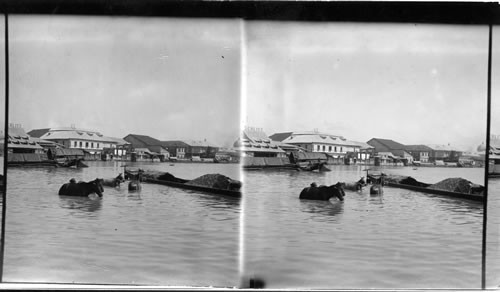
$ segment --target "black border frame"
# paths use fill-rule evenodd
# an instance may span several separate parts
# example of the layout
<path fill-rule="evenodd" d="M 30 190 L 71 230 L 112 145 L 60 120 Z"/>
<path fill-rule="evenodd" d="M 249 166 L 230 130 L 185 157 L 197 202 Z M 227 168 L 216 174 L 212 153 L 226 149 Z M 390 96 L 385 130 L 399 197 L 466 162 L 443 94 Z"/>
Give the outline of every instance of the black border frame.
<path fill-rule="evenodd" d="M 240 18 L 246 20 L 336 22 L 403 23 L 440 24 L 489 25 L 489 33 L 487 113 L 486 135 L 485 196 L 483 214 L 482 258 L 481 277 L 481 289 L 486 289 L 486 241 L 488 185 L 488 164 L 490 136 L 491 102 L 491 70 L 492 26 L 500 24 L 500 4 L 496 2 L 401 2 L 389 1 L 385 2 L 349 1 L 322 1 L 318 2 L 300 1 L 225 1 L 135 0 L 27 0 L 8 0 L 0 2 L 0 13 L 4 14 L 5 22 L 5 137 L 8 138 L 9 79 L 8 14 L 27 14 L 117 16 L 163 17 L 200 18 Z M 7 148 L 5 143 L 4 152 L 4 175 L 1 234 L 0 243 L 0 283 L 3 283 L 3 267 L 7 182 Z"/>

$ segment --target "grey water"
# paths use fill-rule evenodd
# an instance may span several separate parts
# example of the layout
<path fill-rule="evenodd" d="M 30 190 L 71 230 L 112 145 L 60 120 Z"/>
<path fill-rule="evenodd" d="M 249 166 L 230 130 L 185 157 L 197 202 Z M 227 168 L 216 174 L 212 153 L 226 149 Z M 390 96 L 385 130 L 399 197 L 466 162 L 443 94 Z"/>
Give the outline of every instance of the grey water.
<path fill-rule="evenodd" d="M 102 199 L 95 198 L 58 197 L 59 187 L 71 178 L 87 181 L 97 178 L 112 178 L 122 171 L 124 162 L 89 162 L 89 167 L 81 169 L 51 168 L 9 168 L 8 178 L 4 269 L 3 278 L 5 282 L 95 283 L 104 284 L 141 284 L 179 286 L 196 286 L 235 287 L 238 276 L 240 200 L 231 198 L 182 190 L 159 185 L 143 184 L 141 192 L 129 192 L 124 184 L 120 189 L 106 188 Z M 239 180 L 239 166 L 235 164 L 211 164 L 127 163 L 133 167 L 170 172 L 178 177 L 192 179 L 207 173 L 219 173 Z"/>
<path fill-rule="evenodd" d="M 486 234 L 486 260 L 485 264 L 486 268 L 486 288 L 500 288 L 500 178 L 490 178 L 488 184 L 488 194 Z"/>
<path fill-rule="evenodd" d="M 244 275 L 264 280 L 266 288 L 363 289 L 379 288 L 383 289 L 440 288 L 481 288 L 483 203 L 457 199 L 385 187 L 383 196 L 371 196 L 366 188 L 361 192 L 346 191 L 344 203 L 332 198 L 329 202 L 298 200 L 300 191 L 312 182 L 329 185 L 340 181 L 353 182 L 365 175 L 364 166 L 331 166 L 332 171 L 323 173 L 288 171 L 245 171 L 244 221 Z M 389 174 L 409 175 L 423 182 L 434 183 L 449 177 L 461 177 L 484 186 L 484 168 L 436 168 L 388 167 L 377 169 Z"/>
<path fill-rule="evenodd" d="M 58 197 L 58 188 L 72 177 L 78 180 L 91 180 L 97 177 L 112 178 L 122 171 L 122 162 L 90 162 L 89 168 L 79 169 L 47 168 L 9 168 L 6 200 L 7 204 L 5 239 L 4 282 L 21 282 L 85 283 L 233 287 L 238 285 L 241 265 L 244 276 L 263 278 L 267 288 L 325 288 L 329 289 L 398 288 L 481 288 L 483 204 L 476 202 L 432 195 L 386 187 L 382 196 L 371 196 L 367 191 L 347 192 L 344 203 L 333 200 L 328 202 L 302 201 L 297 198 L 301 189 L 314 181 L 320 184 L 332 184 L 338 181 L 354 181 L 365 175 L 364 166 L 331 166 L 332 172 L 320 173 L 288 171 L 245 171 L 242 178 L 237 164 L 200 164 L 138 163 L 132 166 L 153 170 L 168 171 L 179 177 L 191 179 L 207 173 L 219 173 L 244 181 L 244 195 L 242 200 L 176 189 L 165 186 L 144 184 L 141 192 L 131 193 L 123 186 L 119 189 L 105 188 L 103 199 Z M 490 182 L 487 287 L 497 286 L 500 269 L 494 262 L 500 258 L 499 246 L 500 222 L 498 211 L 500 183 Z M 387 167 L 378 170 L 391 174 L 410 175 L 421 181 L 433 183 L 449 177 L 462 177 L 484 185 L 484 170 L 477 168 L 437 168 Z"/>

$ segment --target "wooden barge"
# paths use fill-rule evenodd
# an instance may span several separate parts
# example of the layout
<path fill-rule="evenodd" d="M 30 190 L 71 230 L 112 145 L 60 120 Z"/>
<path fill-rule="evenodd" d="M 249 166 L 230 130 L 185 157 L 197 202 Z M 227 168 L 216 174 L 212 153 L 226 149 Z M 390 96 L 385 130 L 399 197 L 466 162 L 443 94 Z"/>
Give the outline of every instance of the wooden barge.
<path fill-rule="evenodd" d="M 427 187 L 422 187 L 410 185 L 400 184 L 392 182 L 386 182 L 385 184 L 390 187 L 405 189 L 413 191 L 446 196 L 450 197 L 466 199 L 476 201 L 481 201 L 481 203 L 484 199 L 484 197 L 481 192 L 481 194 L 469 194 L 449 191 L 436 189 L 432 189 Z"/>
<path fill-rule="evenodd" d="M 151 171 L 146 171 L 141 169 L 133 170 L 127 169 L 125 165 L 124 174 L 125 172 L 125 179 L 138 180 L 143 182 L 163 185 L 171 187 L 213 194 L 228 196 L 236 198 L 241 198 L 242 194 L 240 190 L 241 186 L 241 182 L 229 178 L 219 174 L 211 174 L 205 175 L 193 180 L 189 180 L 176 177 L 167 172 Z M 207 176 L 215 176 L 227 180 L 226 188 L 204 185 L 193 183 L 193 182 Z"/>
<path fill-rule="evenodd" d="M 209 193 L 233 197 L 237 198 L 241 198 L 242 194 L 240 191 L 221 189 L 208 187 L 196 185 L 192 185 L 184 183 L 176 182 L 146 178 L 145 181 L 149 183 L 159 184 L 162 185 L 178 188 Z"/>
<path fill-rule="evenodd" d="M 375 175 L 367 173 L 367 177 L 369 182 L 382 184 L 389 187 L 405 189 L 413 191 L 456 198 L 465 199 L 476 201 L 484 202 L 484 195 L 483 197 L 484 188 L 479 185 L 474 185 L 469 188 L 470 193 L 460 192 L 453 191 L 435 188 L 430 188 L 431 184 L 425 183 L 418 181 L 411 177 L 397 176 L 390 176 L 383 174 Z"/>

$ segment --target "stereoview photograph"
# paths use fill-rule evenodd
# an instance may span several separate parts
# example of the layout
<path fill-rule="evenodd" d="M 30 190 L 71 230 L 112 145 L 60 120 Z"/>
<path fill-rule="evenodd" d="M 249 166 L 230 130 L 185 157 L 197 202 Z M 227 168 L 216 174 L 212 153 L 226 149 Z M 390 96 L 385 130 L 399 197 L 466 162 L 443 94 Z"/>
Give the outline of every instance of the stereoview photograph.
<path fill-rule="evenodd" d="M 491 130 L 488 134 L 489 82 L 500 73 L 499 28 L 493 26 L 492 77 L 488 72 L 490 29 L 487 25 L 441 25 L 402 23 L 275 21 L 211 18 L 177 18 L 38 15 L 10 15 L 8 20 L 9 82 L 7 133 L 1 135 L 7 169 L 3 282 L 135 285 L 175 287 L 301 289 L 478 289 L 482 286 L 484 214 L 488 211 L 486 278 L 487 287 L 498 287 L 499 233 L 497 166 L 500 155 L 500 94 L 498 85 L 492 84 Z"/>

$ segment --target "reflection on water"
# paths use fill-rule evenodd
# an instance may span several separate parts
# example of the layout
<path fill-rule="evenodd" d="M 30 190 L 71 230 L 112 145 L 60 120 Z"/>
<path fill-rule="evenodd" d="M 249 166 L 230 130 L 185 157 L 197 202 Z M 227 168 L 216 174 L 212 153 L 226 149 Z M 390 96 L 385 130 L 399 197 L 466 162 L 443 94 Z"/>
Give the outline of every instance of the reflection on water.
<path fill-rule="evenodd" d="M 267 172 L 245 172 L 245 228 L 244 277 L 259 276 L 266 284 L 266 288 L 362 289 L 381 288 L 479 288 L 481 284 L 482 203 L 443 197 L 393 188 L 385 187 L 383 195 L 370 196 L 369 187 L 360 192 L 347 191 L 343 203 L 299 200 L 300 191 L 311 183 L 330 185 L 339 182 L 355 182 L 365 174 L 361 166 L 333 166 L 331 172 L 321 173 L 285 171 Z M 385 173 L 411 175 L 421 181 L 433 183 L 449 177 L 462 177 L 478 183 L 483 182 L 484 169 L 454 169 L 420 168 L 417 172 L 409 168 L 381 168 Z"/>
<path fill-rule="evenodd" d="M 332 199 L 331 201 L 326 201 L 304 200 L 300 200 L 300 210 L 303 212 L 312 213 L 311 217 L 318 221 L 318 217 L 324 220 L 336 220 L 335 217 L 340 217 L 343 212 L 343 208 L 344 204 L 340 201 Z M 335 218 L 327 218 L 329 217 L 333 217 Z"/>
<path fill-rule="evenodd" d="M 231 287 L 238 284 L 239 217 L 241 210 L 239 200 L 196 192 L 188 192 L 166 186 L 143 183 L 141 192 L 129 192 L 126 183 L 119 188 L 105 187 L 102 199 L 95 197 L 76 197 L 58 196 L 58 189 L 73 177 L 78 181 L 88 181 L 98 178 L 113 178 L 124 169 L 121 162 L 89 162 L 89 169 L 46 168 L 31 169 L 15 168 L 9 169 L 7 197 L 9 202 L 6 219 L 6 239 L 3 281 L 58 282 L 130 284 L 213 286 Z M 238 165 L 218 164 L 176 164 L 175 168 L 165 163 L 129 163 L 130 166 L 169 172 L 177 176 L 190 179 L 209 173 L 220 173 L 236 179 L 239 175 Z"/>
<path fill-rule="evenodd" d="M 88 212 L 95 212 L 101 209 L 102 205 L 102 199 L 94 196 L 88 197 L 63 196 L 59 196 L 60 202 L 60 206 L 67 209 Z"/>

